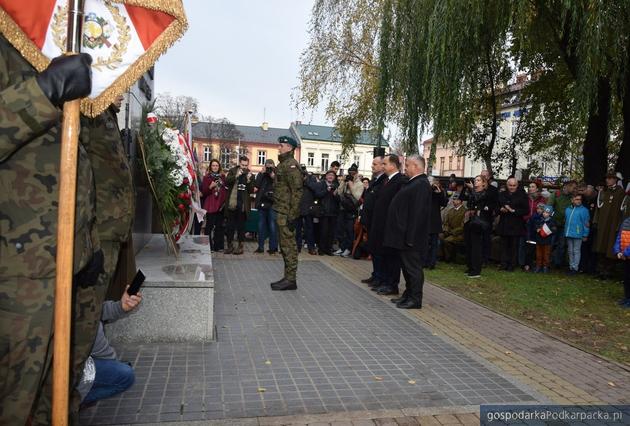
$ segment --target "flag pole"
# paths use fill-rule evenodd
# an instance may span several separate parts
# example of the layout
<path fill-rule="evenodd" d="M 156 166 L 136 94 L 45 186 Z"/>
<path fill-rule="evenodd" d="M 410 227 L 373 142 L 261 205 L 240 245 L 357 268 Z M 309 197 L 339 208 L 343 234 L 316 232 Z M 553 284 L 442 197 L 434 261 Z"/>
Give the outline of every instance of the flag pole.
<path fill-rule="evenodd" d="M 56 278 L 54 308 L 53 385 L 52 420 L 54 426 L 64 426 L 68 424 L 70 383 L 70 355 L 73 264 L 75 211 L 78 153 L 78 141 L 80 126 L 80 99 L 64 103 L 63 114 L 61 149 L 58 221 L 56 267 Z M 81 44 L 84 0 L 70 0 L 68 7 L 68 25 L 67 29 L 66 54 L 79 54 Z"/>

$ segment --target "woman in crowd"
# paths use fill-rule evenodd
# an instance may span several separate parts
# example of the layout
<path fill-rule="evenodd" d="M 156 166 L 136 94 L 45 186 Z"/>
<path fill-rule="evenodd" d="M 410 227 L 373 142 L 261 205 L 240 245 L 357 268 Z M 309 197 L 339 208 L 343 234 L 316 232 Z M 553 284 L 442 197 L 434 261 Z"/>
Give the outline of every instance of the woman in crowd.
<path fill-rule="evenodd" d="M 339 199 L 335 192 L 337 188 L 335 182 L 336 176 L 333 170 L 326 172 L 324 180 L 320 181 L 315 188 L 315 197 L 320 200 L 322 207 L 322 217 L 319 218 L 319 255 L 333 255 L 332 250 L 332 245 L 336 224 L 336 220 L 339 213 Z"/>
<path fill-rule="evenodd" d="M 207 173 L 203 179 L 201 190 L 205 198 L 204 200 L 203 207 L 206 211 L 205 226 L 205 233 L 209 238 L 211 250 L 216 252 L 224 250 L 224 207 L 227 196 L 227 190 L 225 182 L 225 177 L 221 170 L 221 166 L 218 160 L 212 159 Z"/>
<path fill-rule="evenodd" d="M 466 222 L 464 228 L 467 264 L 468 268 L 467 273 L 469 278 L 478 278 L 481 276 L 483 243 L 483 234 L 491 229 L 492 225 L 493 215 L 496 209 L 496 199 L 487 193 L 488 183 L 484 176 L 479 175 L 475 177 L 472 189 L 468 190 L 465 196 L 467 200 L 467 211 L 465 215 Z"/>

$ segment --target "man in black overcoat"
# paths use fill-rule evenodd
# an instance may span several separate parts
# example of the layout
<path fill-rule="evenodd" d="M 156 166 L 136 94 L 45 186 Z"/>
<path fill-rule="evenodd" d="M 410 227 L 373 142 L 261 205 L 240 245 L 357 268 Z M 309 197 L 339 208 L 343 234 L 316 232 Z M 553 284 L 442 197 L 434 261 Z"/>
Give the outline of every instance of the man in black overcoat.
<path fill-rule="evenodd" d="M 364 200 L 360 216 L 360 223 L 368 233 L 368 242 L 370 238 L 369 232 L 378 192 L 388 178 L 384 171 L 384 157 L 378 156 L 372 160 L 372 179 L 363 197 Z M 383 273 L 382 256 L 370 252 L 372 258 L 373 272 L 369 278 L 362 280 L 363 283 L 369 284 L 373 284 L 377 282 L 383 281 L 384 277 Z"/>
<path fill-rule="evenodd" d="M 406 284 L 406 288 L 402 297 L 396 300 L 398 308 L 409 309 L 420 309 L 422 305 L 423 288 L 424 280 L 423 267 L 424 259 L 427 253 L 432 199 L 432 190 L 425 173 L 425 159 L 418 155 L 412 155 L 407 158 L 405 163 L 406 171 L 409 180 L 403 184 L 400 190 L 393 199 L 388 210 L 388 219 L 386 225 L 384 245 L 398 251 Z"/>
<path fill-rule="evenodd" d="M 400 173 L 400 168 L 401 164 L 398 156 L 393 153 L 384 157 L 384 170 L 387 178 L 379 190 L 375 203 L 373 213 L 371 219 L 371 224 L 368 236 L 368 250 L 372 253 L 382 258 L 383 272 L 383 280 L 370 284 L 373 290 L 382 295 L 393 295 L 398 294 L 398 285 L 400 278 L 400 259 L 397 250 L 385 247 L 383 243 L 385 235 L 385 224 L 390 220 L 388 216 L 388 209 L 392 200 L 400 188 L 403 183 L 407 181 L 407 177 Z"/>
<path fill-rule="evenodd" d="M 523 218 L 529 211 L 528 195 L 520 188 L 516 178 L 512 177 L 506 181 L 507 190 L 499 193 L 498 197 L 499 205 L 499 222 L 496 228 L 496 234 L 501 237 L 502 245 L 501 249 L 502 255 L 501 257 L 502 269 L 508 271 L 513 271 L 517 263 L 519 240 L 525 233 L 525 222 Z"/>

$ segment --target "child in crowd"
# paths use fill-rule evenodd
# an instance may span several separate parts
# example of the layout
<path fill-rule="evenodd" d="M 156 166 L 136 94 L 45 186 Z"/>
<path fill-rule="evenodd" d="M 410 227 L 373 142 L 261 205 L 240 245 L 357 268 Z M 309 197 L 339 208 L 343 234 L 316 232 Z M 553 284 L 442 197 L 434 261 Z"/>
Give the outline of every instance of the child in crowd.
<path fill-rule="evenodd" d="M 616 257 L 622 261 L 624 265 L 624 298 L 619 301 L 619 305 L 623 308 L 628 309 L 630 308 L 630 217 L 628 217 L 621 224 L 613 249 Z"/>
<path fill-rule="evenodd" d="M 554 212 L 552 205 L 545 205 L 541 216 L 537 220 L 535 225 L 536 231 L 536 267 L 535 272 L 541 272 L 545 273 L 549 272 L 552 243 L 552 236 L 557 230 L 557 226 L 552 216 Z"/>
<path fill-rule="evenodd" d="M 565 224 L 564 231 L 568 249 L 569 261 L 569 269 L 568 273 L 572 275 L 577 273 L 580 265 L 581 251 L 582 242 L 587 240 L 589 233 L 589 224 L 590 214 L 588 209 L 582 205 L 582 194 L 577 194 L 572 196 L 572 205 L 565 209 Z"/>
<path fill-rule="evenodd" d="M 526 238 L 526 252 L 525 265 L 524 269 L 527 271 L 534 271 L 536 252 L 536 226 L 537 222 L 542 216 L 545 205 L 543 202 L 537 204 L 532 216 L 527 220 L 526 229 L 527 233 Z"/>

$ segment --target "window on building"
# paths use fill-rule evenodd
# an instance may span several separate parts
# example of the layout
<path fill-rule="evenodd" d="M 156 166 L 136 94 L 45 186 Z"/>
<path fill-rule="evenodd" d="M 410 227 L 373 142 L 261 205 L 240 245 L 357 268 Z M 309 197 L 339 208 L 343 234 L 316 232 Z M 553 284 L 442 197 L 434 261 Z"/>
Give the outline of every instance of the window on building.
<path fill-rule="evenodd" d="M 329 154 L 322 154 L 321 163 L 321 170 L 322 172 L 326 172 L 328 170 L 329 166 Z"/>
<path fill-rule="evenodd" d="M 361 170 L 360 161 L 360 155 L 354 155 L 354 164 L 356 164 L 359 170 L 360 168 Z"/>
<path fill-rule="evenodd" d="M 230 168 L 231 151 L 229 147 L 223 147 L 221 148 L 220 157 L 220 162 L 223 168 Z"/>
<path fill-rule="evenodd" d="M 258 165 L 264 165 L 266 161 L 266 151 L 263 151 L 259 150 L 258 153 Z"/>
<path fill-rule="evenodd" d="M 308 154 L 307 152 L 307 166 L 314 166 L 314 154 L 313 152 L 309 152 Z"/>
<path fill-rule="evenodd" d="M 453 156 L 449 156 L 449 166 L 448 170 L 453 170 Z"/>
<path fill-rule="evenodd" d="M 461 156 L 457 156 L 457 170 L 461 170 L 462 166 L 462 158 Z"/>
<path fill-rule="evenodd" d="M 439 172 L 442 173 L 444 172 L 445 168 L 445 157 L 440 157 L 440 165 Z"/>
<path fill-rule="evenodd" d="M 206 162 L 210 162 L 212 153 L 211 150 L 211 146 L 205 145 L 203 149 L 203 161 Z"/>

